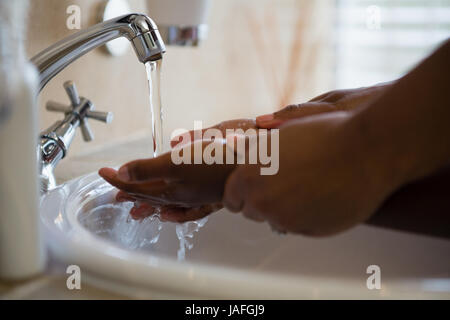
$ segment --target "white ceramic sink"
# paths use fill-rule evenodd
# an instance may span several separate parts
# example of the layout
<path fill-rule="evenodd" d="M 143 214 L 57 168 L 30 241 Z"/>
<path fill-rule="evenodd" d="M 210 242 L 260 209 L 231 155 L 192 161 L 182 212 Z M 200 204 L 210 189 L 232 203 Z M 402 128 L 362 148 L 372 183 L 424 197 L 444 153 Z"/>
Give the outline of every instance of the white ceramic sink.
<path fill-rule="evenodd" d="M 193 298 L 283 298 L 292 299 L 315 298 L 450 298 L 450 241 L 362 226 L 334 237 L 317 239 L 293 235 L 281 236 L 273 233 L 267 225 L 246 220 L 241 216 L 223 210 L 209 217 L 208 223 L 195 234 L 192 250 L 186 252 L 186 259 L 182 261 L 177 260 L 178 239 L 173 224 L 164 222 L 158 243 L 142 242 L 152 238 L 157 230 L 153 224 L 139 225 L 135 222 L 127 223 L 126 217 L 114 204 L 115 190 L 103 181 L 97 174 L 93 173 L 73 180 L 43 197 L 41 203 L 41 215 L 48 247 L 53 258 L 66 265 L 75 264 L 81 267 L 83 280 L 134 297 L 148 297 L 151 292 L 161 292 L 165 294 Z M 367 276 L 366 270 L 369 265 L 378 265 L 381 269 L 381 290 L 369 290 L 366 285 Z M 129 238 L 120 238 L 124 230 L 129 234 L 135 230 L 140 231 L 133 243 Z M 136 245 L 145 243 L 140 248 Z"/>

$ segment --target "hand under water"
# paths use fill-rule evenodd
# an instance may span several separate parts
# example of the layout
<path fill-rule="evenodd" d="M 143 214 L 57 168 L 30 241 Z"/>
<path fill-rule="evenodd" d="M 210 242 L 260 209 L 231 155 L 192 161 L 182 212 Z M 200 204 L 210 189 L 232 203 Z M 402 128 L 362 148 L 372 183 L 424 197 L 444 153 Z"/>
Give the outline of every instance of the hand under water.
<path fill-rule="evenodd" d="M 120 202 L 131 201 L 139 201 L 139 206 L 131 208 L 130 215 L 135 219 L 141 219 L 153 214 L 158 210 L 160 214 L 161 219 L 165 221 L 180 222 L 190 221 L 199 219 L 222 208 L 221 198 L 226 178 L 236 165 L 208 165 L 204 164 L 188 165 L 174 165 L 171 160 L 170 153 L 166 153 L 156 158 L 139 160 L 130 162 L 124 165 L 117 171 L 110 168 L 103 168 L 98 172 L 104 179 L 119 189 L 116 200 Z M 210 128 L 220 129 L 225 138 L 226 129 L 233 129 L 240 128 L 244 130 L 256 128 L 254 120 L 241 119 L 223 122 Z M 184 145 L 180 144 L 181 140 L 176 137 L 171 142 L 172 147 L 192 148 L 191 154 L 193 159 L 194 143 L 201 143 L 203 149 L 212 141 L 195 141 L 194 131 L 189 132 L 192 144 Z M 226 141 L 222 141 L 224 150 Z"/>
<path fill-rule="evenodd" d="M 135 219 L 142 219 L 154 213 L 158 209 L 162 220 L 178 222 L 197 220 L 222 208 L 224 188 L 228 175 L 235 169 L 235 165 L 194 165 L 182 165 L 176 166 L 172 164 L 169 152 L 155 159 L 139 160 L 131 162 L 121 167 L 117 173 L 114 169 L 106 168 L 101 169 L 99 173 L 106 180 L 120 189 L 116 197 L 117 201 L 139 201 L 139 205 L 131 209 L 130 214 Z M 286 122 L 322 113 L 343 110 L 350 110 L 370 100 L 382 90 L 382 86 L 377 87 L 348 90 L 333 91 L 317 97 L 306 103 L 298 105 L 291 105 L 272 115 L 258 117 L 256 121 L 245 119 L 226 121 L 212 127 L 221 130 L 224 137 L 227 129 L 241 129 L 276 128 Z M 258 216 L 246 209 L 243 214 L 254 220 L 263 221 L 263 217 Z M 175 137 L 171 142 L 171 147 L 181 147 L 179 138 Z M 250 166 L 245 167 L 241 165 L 239 171 L 248 171 Z M 194 131 L 190 131 L 191 141 L 195 141 Z M 215 192 L 215 196 L 210 198 L 206 195 Z M 201 199 L 194 200 L 194 196 L 201 195 Z M 278 225 L 278 229 L 286 229 Z M 200 190 L 202 185 L 205 190 Z"/>

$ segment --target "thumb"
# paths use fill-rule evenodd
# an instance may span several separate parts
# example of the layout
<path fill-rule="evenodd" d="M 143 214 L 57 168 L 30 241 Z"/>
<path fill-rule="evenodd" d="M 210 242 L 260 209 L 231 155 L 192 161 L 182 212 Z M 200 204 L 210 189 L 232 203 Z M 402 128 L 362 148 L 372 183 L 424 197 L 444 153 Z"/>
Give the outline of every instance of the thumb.
<path fill-rule="evenodd" d="M 240 167 L 239 167 L 233 171 L 226 180 L 223 199 L 223 204 L 226 208 L 232 212 L 240 212 L 244 205 L 245 190 L 246 188 L 245 184 L 242 178 L 242 171 Z"/>
<path fill-rule="evenodd" d="M 121 166 L 118 171 L 118 178 L 123 181 L 129 182 L 134 181 L 139 181 L 156 179 L 161 178 L 166 178 L 170 176 L 172 165 L 170 158 L 170 153 L 167 153 L 155 158 L 135 160 L 127 163 Z"/>
<path fill-rule="evenodd" d="M 295 104 L 289 105 L 277 112 L 270 114 L 263 115 L 256 118 L 256 123 L 259 128 L 268 128 L 266 129 L 276 128 L 288 121 L 316 114 L 333 111 L 337 108 L 331 104 L 326 102 L 309 102 L 301 104 Z"/>

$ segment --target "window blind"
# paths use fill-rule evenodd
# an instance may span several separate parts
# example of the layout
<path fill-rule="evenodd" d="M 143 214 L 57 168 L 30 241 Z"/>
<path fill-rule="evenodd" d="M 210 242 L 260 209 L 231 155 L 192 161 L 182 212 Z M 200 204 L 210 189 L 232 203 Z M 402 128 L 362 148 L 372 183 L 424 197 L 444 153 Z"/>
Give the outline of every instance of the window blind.
<path fill-rule="evenodd" d="M 348 88 L 369 85 L 399 78 L 433 50 L 440 43 L 450 36 L 450 0 L 338 0 L 337 5 L 335 46 L 336 50 L 336 88 Z"/>

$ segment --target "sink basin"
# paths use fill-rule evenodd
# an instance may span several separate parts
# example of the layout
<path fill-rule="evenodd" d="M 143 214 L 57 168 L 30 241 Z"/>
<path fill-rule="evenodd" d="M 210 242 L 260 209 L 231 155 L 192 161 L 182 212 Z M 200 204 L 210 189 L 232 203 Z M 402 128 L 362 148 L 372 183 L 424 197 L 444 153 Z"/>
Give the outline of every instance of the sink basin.
<path fill-rule="evenodd" d="M 279 235 L 272 232 L 266 224 L 249 221 L 241 216 L 223 210 L 210 216 L 204 226 L 194 233 L 192 250 L 187 250 L 184 261 L 177 258 L 179 243 L 174 224 L 148 219 L 142 222 L 132 221 L 125 214 L 132 204 L 118 204 L 113 200 L 117 191 L 102 180 L 95 172 L 70 181 L 47 194 L 41 199 L 41 217 L 45 232 L 46 242 L 52 258 L 66 265 L 76 264 L 81 268 L 82 280 L 116 292 L 138 298 L 150 297 L 155 291 L 163 297 L 214 298 L 283 299 L 326 298 L 330 299 L 355 298 L 359 299 L 388 298 L 450 298 L 450 241 L 446 240 L 365 226 L 360 226 L 334 237 L 316 239 L 295 235 Z M 366 283 L 369 276 L 366 272 L 369 265 L 378 265 L 381 270 L 381 290 L 368 290 Z"/>

